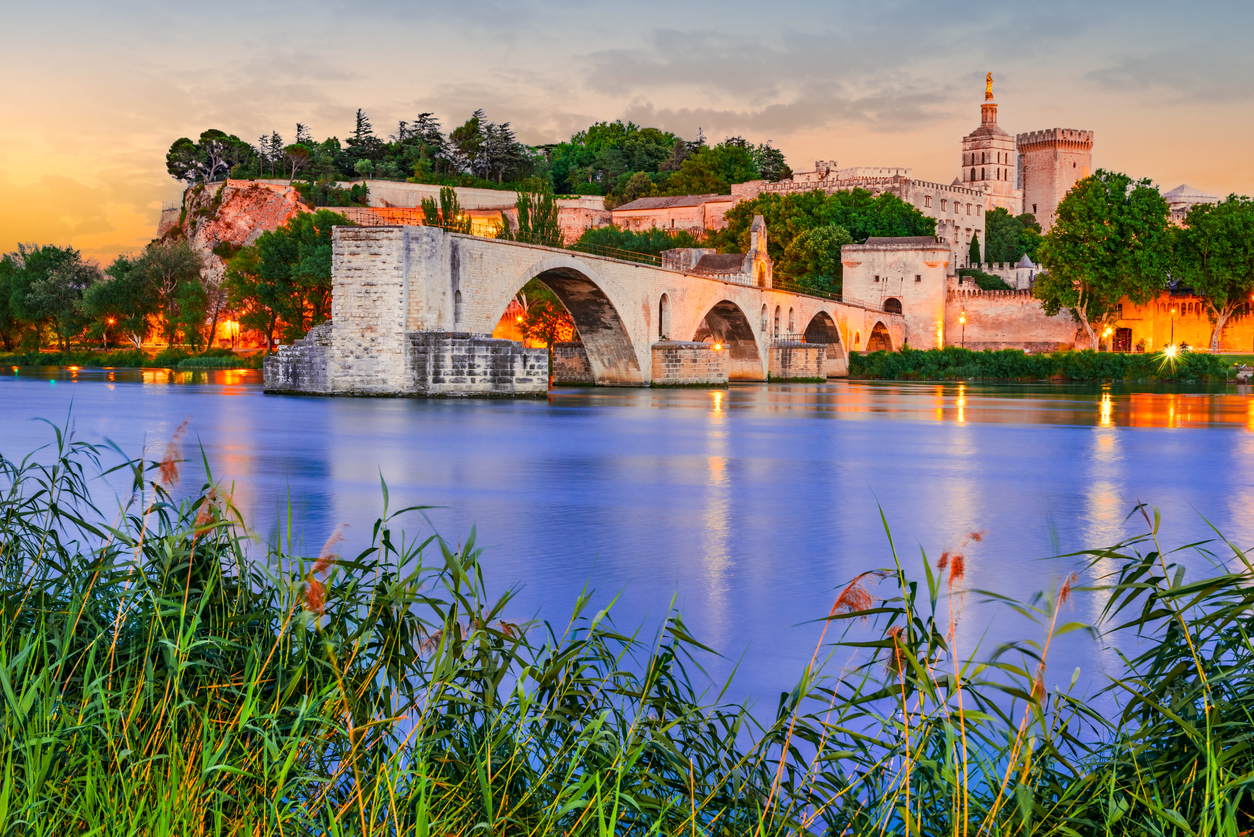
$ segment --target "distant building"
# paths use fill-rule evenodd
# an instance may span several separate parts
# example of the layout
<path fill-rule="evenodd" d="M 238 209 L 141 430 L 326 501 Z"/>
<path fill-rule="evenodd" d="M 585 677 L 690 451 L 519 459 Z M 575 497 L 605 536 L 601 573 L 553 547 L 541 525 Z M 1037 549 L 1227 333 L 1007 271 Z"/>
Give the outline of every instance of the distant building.
<path fill-rule="evenodd" d="M 1005 209 L 1013 216 L 1023 212 L 1023 191 L 1016 188 L 1016 140 L 997 125 L 997 106 L 992 91 L 992 73 L 987 75 L 985 100 L 981 108 L 981 125 L 962 139 L 962 167 L 959 179 L 963 186 L 981 190 L 985 193 L 985 211 L 998 207 Z"/>
<path fill-rule="evenodd" d="M 699 236 L 706 230 L 717 230 L 726 227 L 725 214 L 739 199 L 733 195 L 702 194 L 698 195 L 655 197 L 641 198 L 618 207 L 610 212 L 612 223 L 625 230 L 644 231 L 655 228 L 670 232 L 683 231 Z"/>
<path fill-rule="evenodd" d="M 1045 233 L 1051 229 L 1056 217 L 1057 206 L 1074 184 L 1092 173 L 1093 131 L 1055 128 L 1019 134 L 1015 139 L 1019 155 L 1019 181 L 1022 187 L 1024 212 L 1033 214 Z"/>
<path fill-rule="evenodd" d="M 1205 194 L 1186 184 L 1182 184 L 1176 188 L 1162 194 L 1169 206 L 1171 211 L 1170 220 L 1177 225 L 1183 225 L 1190 209 L 1194 206 L 1200 204 L 1218 204 L 1221 199 L 1216 196 Z"/>

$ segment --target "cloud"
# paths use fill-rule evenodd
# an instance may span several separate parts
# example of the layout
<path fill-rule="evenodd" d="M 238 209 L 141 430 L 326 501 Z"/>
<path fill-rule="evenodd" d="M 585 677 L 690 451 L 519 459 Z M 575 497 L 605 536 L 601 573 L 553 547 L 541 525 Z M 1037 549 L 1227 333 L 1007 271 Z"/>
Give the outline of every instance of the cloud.
<path fill-rule="evenodd" d="M 1238 57 L 1223 50 L 1217 50 L 1191 61 L 1182 62 L 1177 51 L 1157 50 L 1149 53 L 1124 56 L 1109 64 L 1085 73 L 1085 79 L 1101 90 L 1135 94 L 1146 100 L 1155 100 L 1164 104 L 1208 103 L 1218 104 L 1249 101 L 1254 95 L 1254 69 L 1243 54 Z"/>

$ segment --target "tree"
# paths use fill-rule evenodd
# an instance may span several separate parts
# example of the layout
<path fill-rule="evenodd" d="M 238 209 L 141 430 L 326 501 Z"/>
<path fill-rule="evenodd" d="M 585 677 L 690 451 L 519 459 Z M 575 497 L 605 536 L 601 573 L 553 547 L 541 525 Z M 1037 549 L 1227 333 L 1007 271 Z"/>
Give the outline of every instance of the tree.
<path fill-rule="evenodd" d="M 228 135 L 216 128 L 204 131 L 196 143 L 186 137 L 175 140 L 167 154 L 167 170 L 172 177 L 189 183 L 213 181 L 226 174 L 234 167 L 256 156 L 250 145 L 233 135 Z"/>
<path fill-rule="evenodd" d="M 843 227 L 855 242 L 862 242 L 872 236 L 892 237 L 935 235 L 935 222 L 911 205 L 888 193 L 875 196 L 864 190 L 855 190 L 828 195 L 819 190 L 790 194 L 764 193 L 751 200 L 739 202 L 725 214 L 725 229 L 707 233 L 710 243 L 723 253 L 748 252 L 750 227 L 755 216 L 762 215 L 767 225 L 769 254 L 777 264 L 783 260 L 788 247 L 797 236 L 810 229 L 832 225 Z"/>
<path fill-rule="evenodd" d="M 546 181 L 531 180 L 517 194 L 516 206 L 519 223 L 515 229 L 508 217 L 503 212 L 501 217 L 502 225 L 498 238 L 552 247 L 564 247 L 565 239 L 558 222 L 558 207 L 550 185 Z"/>
<path fill-rule="evenodd" d="M 83 315 L 93 322 L 92 333 L 106 335 L 114 330 L 123 335 L 137 350 L 141 348 L 145 337 L 155 324 L 161 311 L 160 300 L 146 280 L 146 274 L 135 269 L 136 259 L 124 255 L 117 258 L 105 271 L 102 280 L 90 286 L 84 293 L 78 307 Z"/>
<path fill-rule="evenodd" d="M 1218 204 L 1197 204 L 1188 211 L 1185 227 L 1175 231 L 1175 272 L 1181 282 L 1203 298 L 1208 308 L 1213 325 L 1210 346 L 1212 352 L 1218 352 L 1221 332 L 1227 322 L 1240 307 L 1254 305 L 1254 201 L 1247 197 L 1232 195 Z"/>
<path fill-rule="evenodd" d="M 165 244 L 151 243 L 135 261 L 132 270 L 138 272 L 137 280 L 143 284 L 153 296 L 159 307 L 167 345 L 173 345 L 180 329 L 183 330 L 185 340 L 195 345 L 199 334 L 189 333 L 187 329 L 192 315 L 183 310 L 188 300 L 195 298 L 187 286 L 194 285 L 199 288 L 201 284 L 200 273 L 203 267 L 202 258 L 184 241 Z M 201 323 L 203 327 L 203 307 Z"/>
<path fill-rule="evenodd" d="M 283 160 L 289 171 L 289 181 L 294 180 L 297 173 L 311 163 L 312 157 L 310 150 L 303 145 L 297 144 L 292 144 L 283 149 Z"/>
<path fill-rule="evenodd" d="M 1172 256 L 1168 227 L 1169 207 L 1148 179 L 1136 181 L 1124 174 L 1100 170 L 1075 184 L 1059 205 L 1055 224 L 1042 242 L 1038 254 L 1045 271 L 1032 288 L 1035 296 L 1041 300 L 1046 313 L 1052 316 L 1065 307 L 1071 310 L 1084 329 L 1090 349 L 1098 346 L 1096 330 L 1109 321 L 1123 297 L 1141 305 L 1165 289 Z"/>
<path fill-rule="evenodd" d="M 243 248 L 229 260 L 225 285 L 229 307 L 239 312 L 240 325 L 264 334 L 268 351 L 273 349 L 276 331 L 281 327 L 283 339 L 293 340 L 303 336 L 308 329 L 330 318 L 331 292 L 332 227 L 352 225 L 345 217 L 327 209 L 314 213 L 303 213 L 293 217 L 285 226 L 263 233 L 254 245 Z"/>
<path fill-rule="evenodd" d="M 774 182 L 792 177 L 792 170 L 787 164 L 782 152 L 772 147 L 769 141 L 760 145 L 753 151 L 754 161 L 762 178 L 768 181 Z"/>
<path fill-rule="evenodd" d="M 21 333 L 22 325 L 16 316 L 12 298 L 12 285 L 21 268 L 6 254 L 0 261 L 0 346 L 6 351 L 14 351 Z"/>
<path fill-rule="evenodd" d="M 452 131 L 449 138 L 458 158 L 459 167 L 467 171 L 474 171 L 477 159 L 484 140 L 482 126 L 484 119 L 484 112 L 480 108 L 462 125 Z"/>
<path fill-rule="evenodd" d="M 990 262 L 1017 263 L 1026 253 L 1035 262 L 1036 249 L 1040 239 L 1040 226 L 1030 212 L 1013 217 L 1005 208 L 997 207 L 987 213 L 985 220 L 986 240 L 983 260 Z"/>
<path fill-rule="evenodd" d="M 50 245 L 19 244 L 17 250 L 6 255 L 3 260 L 10 265 L 5 271 L 8 276 L 8 302 L 9 316 L 29 328 L 31 336 L 36 337 L 45 329 L 52 329 L 61 337 L 62 331 L 71 327 L 72 323 L 58 323 L 62 310 L 58 307 L 59 281 L 50 283 L 50 277 L 55 273 L 82 263 L 81 253 L 71 247 L 58 247 Z M 72 274 L 63 278 L 72 282 L 74 278 Z M 39 342 L 36 338 L 34 348 L 38 348 Z"/>
<path fill-rule="evenodd" d="M 421 201 L 425 224 L 429 226 L 442 226 L 451 231 L 466 234 L 471 234 L 471 219 L 461 208 L 454 187 L 444 187 L 440 190 L 438 208 L 435 199 L 425 198 Z"/>
<path fill-rule="evenodd" d="M 971 264 L 978 264 L 982 262 L 981 251 L 978 232 L 974 232 L 969 247 L 969 252 L 968 256 Z"/>
<path fill-rule="evenodd" d="M 741 137 L 733 137 L 713 147 L 700 147 L 680 164 L 679 169 L 666 183 L 665 193 L 672 195 L 703 194 L 724 194 L 728 192 L 731 184 L 759 179 L 761 175 L 755 160 L 755 150 Z"/>
<path fill-rule="evenodd" d="M 68 351 L 70 337 L 81 333 L 89 323 L 79 310 L 79 303 L 87 289 L 101 278 L 100 267 L 94 263 L 77 257 L 51 269 L 43 276 L 32 281 L 27 289 L 26 304 L 38 320 L 49 322 L 57 335 L 61 350 Z"/>
<path fill-rule="evenodd" d="M 801 286 L 839 294 L 842 287 L 841 247 L 854 242 L 846 228 L 836 225 L 827 225 L 809 229 L 796 236 L 788 245 L 777 268 L 778 274 L 796 280 Z"/>
<path fill-rule="evenodd" d="M 592 252 L 601 247 L 658 256 L 663 251 L 675 248 L 690 248 L 700 246 L 700 242 L 686 231 L 671 232 L 653 227 L 646 231 L 636 232 L 621 229 L 615 225 L 587 229 L 571 249 L 587 249 Z"/>
<path fill-rule="evenodd" d="M 577 329 L 569 312 L 552 291 L 537 279 L 531 279 L 516 296 L 525 313 L 519 329 L 526 339 L 543 343 L 548 350 L 550 375 L 552 370 L 552 352 L 554 343 L 574 340 L 577 335 Z"/>

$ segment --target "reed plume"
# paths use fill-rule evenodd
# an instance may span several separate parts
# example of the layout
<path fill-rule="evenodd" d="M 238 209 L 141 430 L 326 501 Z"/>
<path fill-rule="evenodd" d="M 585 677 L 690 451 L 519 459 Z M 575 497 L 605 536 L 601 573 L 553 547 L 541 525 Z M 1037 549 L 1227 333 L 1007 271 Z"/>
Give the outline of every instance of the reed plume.
<path fill-rule="evenodd" d="M 168 488 L 177 483 L 179 479 L 179 464 L 182 460 L 182 441 L 187 431 L 191 419 L 190 415 L 177 427 L 167 445 L 162 459 L 159 464 L 160 482 Z"/>

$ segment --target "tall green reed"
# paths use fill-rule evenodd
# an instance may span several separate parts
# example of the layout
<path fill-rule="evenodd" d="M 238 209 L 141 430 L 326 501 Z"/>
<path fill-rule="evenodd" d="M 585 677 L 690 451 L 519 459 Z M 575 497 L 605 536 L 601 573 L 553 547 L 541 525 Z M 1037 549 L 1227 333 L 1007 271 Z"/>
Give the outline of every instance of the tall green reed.
<path fill-rule="evenodd" d="M 904 563 L 889 536 L 890 566 L 862 573 L 836 594 L 810 663 L 772 711 L 725 702 L 725 691 L 706 690 L 698 661 L 705 649 L 673 610 L 654 634 L 621 631 L 585 588 L 565 623 L 519 621 L 511 592 L 489 597 L 473 533 L 464 545 L 405 536 L 382 484 L 383 510 L 360 553 L 344 556 L 338 528 L 317 556 L 303 555 L 291 536 L 264 543 L 250 535 L 224 487 L 208 481 L 187 496 L 177 494 L 180 430 L 160 461 L 133 460 L 55 429 L 52 448 L 20 462 L 0 459 L 0 683 L 5 707 L 0 752 L 0 834 L 470 835 L 1099 834 L 1238 834 L 1249 828 L 1251 776 L 1251 568 L 1243 551 L 1220 538 L 1167 554 L 1158 545 L 1159 518 L 1142 508 L 1147 534 L 1083 555 L 1085 587 L 1069 576 L 1054 592 L 1019 603 L 966 587 L 965 557 L 979 533 L 938 559 Z M 1081 629 L 1108 643 L 1139 636 L 1141 652 L 1122 658 L 1127 672 L 1090 697 L 1044 687 L 1054 640 Z M 960 657 L 953 648 L 966 601 L 974 595 L 1036 622 L 1037 636 Z M 91 500 L 97 471 L 126 477 L 131 493 L 121 513 L 106 518 Z M 1103 617 L 1092 627 L 1066 619 L 1069 598 L 1101 595 Z M 1185 555 L 1211 561 L 1215 572 L 1193 580 L 1183 568 Z"/>

